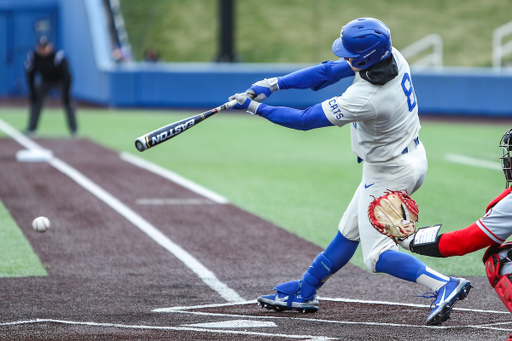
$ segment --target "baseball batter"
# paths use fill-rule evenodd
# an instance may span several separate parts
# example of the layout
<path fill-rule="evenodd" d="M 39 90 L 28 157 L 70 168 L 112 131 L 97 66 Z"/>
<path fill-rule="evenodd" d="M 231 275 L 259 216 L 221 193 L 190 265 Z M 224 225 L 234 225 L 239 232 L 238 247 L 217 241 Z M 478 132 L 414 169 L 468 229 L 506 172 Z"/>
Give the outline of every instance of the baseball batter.
<path fill-rule="evenodd" d="M 502 149 L 504 155 L 500 158 L 506 181 L 506 189 L 487 206 L 485 216 L 463 229 L 438 235 L 441 225 L 435 225 L 419 229 L 416 233 L 400 243 L 403 247 L 419 254 L 436 257 L 443 257 L 460 256 L 488 247 L 483 259 L 486 265 L 486 271 L 490 282 L 509 311 L 512 313 L 512 242 L 504 243 L 506 239 L 512 235 L 512 189 L 510 185 L 512 181 L 512 173 L 511 169 L 512 161 L 510 154 L 512 147 L 512 129 L 509 129 L 502 137 L 499 145 Z"/>
<path fill-rule="evenodd" d="M 343 59 L 330 61 L 277 78 L 265 79 L 254 84 L 246 92 L 229 97 L 239 102 L 235 109 L 244 109 L 251 113 L 265 118 L 274 123 L 290 128 L 304 130 L 333 126 L 350 126 L 352 149 L 363 168 L 362 180 L 340 221 L 337 234 L 326 250 L 318 255 L 300 280 L 283 283 L 275 287 L 277 293 L 258 297 L 258 302 L 268 309 L 313 312 L 318 310 L 317 291 L 329 277 L 338 271 L 350 260 L 360 242 L 365 264 L 372 272 L 383 272 L 402 279 L 423 284 L 434 293 L 435 302 L 426 322 L 430 325 L 443 323 L 449 317 L 452 307 L 458 300 L 466 297 L 471 285 L 466 279 L 447 277 L 429 268 L 413 256 L 399 252 L 397 246 L 393 241 L 377 232 L 371 225 L 367 216 L 368 207 L 373 198 L 380 196 L 388 189 L 406 189 L 411 195 L 422 185 L 428 168 L 425 149 L 419 138 L 420 126 L 417 100 L 412 81 L 409 65 L 399 51 L 392 47 L 390 30 L 383 22 L 372 18 L 360 18 L 350 22 L 342 28 L 340 38 L 334 41 L 332 49 L 335 55 Z M 355 76 L 352 85 L 340 96 L 332 98 L 303 110 L 265 105 L 259 102 L 278 90 L 294 88 L 301 89 L 309 88 L 316 90 L 335 83 L 343 78 Z"/>

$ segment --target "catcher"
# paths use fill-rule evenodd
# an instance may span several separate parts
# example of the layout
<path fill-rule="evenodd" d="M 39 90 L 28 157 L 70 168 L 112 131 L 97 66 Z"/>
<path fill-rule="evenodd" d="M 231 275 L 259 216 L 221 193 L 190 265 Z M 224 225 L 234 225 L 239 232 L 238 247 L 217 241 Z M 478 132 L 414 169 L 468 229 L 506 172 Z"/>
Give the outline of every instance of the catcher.
<path fill-rule="evenodd" d="M 445 257 L 460 256 L 488 247 L 483 258 L 487 276 L 491 285 L 495 290 L 507 309 L 512 313 L 512 242 L 505 242 L 506 239 L 512 235 L 512 189 L 510 185 L 512 181 L 512 161 L 510 153 L 512 149 L 512 129 L 508 129 L 501 138 L 499 146 L 502 150 L 503 154 L 500 159 L 506 182 L 506 189 L 487 206 L 485 215 L 474 223 L 460 230 L 439 234 L 441 224 L 418 229 L 416 233 L 406 232 L 409 236 L 403 240 L 399 237 L 398 241 L 402 247 L 416 253 L 434 257 Z M 390 236 L 396 240 L 396 236 Z"/>

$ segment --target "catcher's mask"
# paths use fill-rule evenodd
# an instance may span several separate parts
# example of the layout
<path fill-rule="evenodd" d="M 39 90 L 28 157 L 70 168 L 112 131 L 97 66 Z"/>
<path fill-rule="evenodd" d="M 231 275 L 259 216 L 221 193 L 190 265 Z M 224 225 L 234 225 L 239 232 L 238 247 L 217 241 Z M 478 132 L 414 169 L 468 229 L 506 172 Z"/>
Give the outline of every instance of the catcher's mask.
<path fill-rule="evenodd" d="M 510 129 L 502 136 L 499 147 L 501 147 L 504 155 L 500 159 L 506 182 L 507 189 L 512 181 L 512 172 L 511 168 L 512 162 L 510 153 L 512 149 L 512 129 Z"/>

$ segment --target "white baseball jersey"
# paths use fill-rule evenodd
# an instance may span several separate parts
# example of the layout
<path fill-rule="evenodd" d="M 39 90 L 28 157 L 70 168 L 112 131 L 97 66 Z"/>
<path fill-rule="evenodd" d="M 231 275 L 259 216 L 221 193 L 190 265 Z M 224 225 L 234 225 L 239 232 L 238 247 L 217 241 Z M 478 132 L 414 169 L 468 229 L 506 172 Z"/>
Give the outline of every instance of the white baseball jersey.
<path fill-rule="evenodd" d="M 477 225 L 486 235 L 497 243 L 502 244 L 512 233 L 512 195 L 510 187 L 494 200 L 488 207 L 485 216 L 480 219 L 476 222 Z"/>
<path fill-rule="evenodd" d="M 409 65 L 401 54 L 393 47 L 392 52 L 399 73 L 383 85 L 373 84 L 364 78 L 379 77 L 374 69 L 363 77 L 357 72 L 353 82 L 341 96 L 332 98 L 322 103 L 322 109 L 330 122 L 340 127 L 351 122 L 352 151 L 360 158 L 364 160 L 362 180 L 357 189 L 338 226 L 340 233 L 349 240 L 360 241 L 365 265 L 372 271 L 376 271 L 376 264 L 381 254 L 388 250 L 397 250 L 396 244 L 389 238 L 376 231 L 369 222 L 367 215 L 368 207 L 373 198 L 381 195 L 388 189 L 405 189 L 412 195 L 423 183 L 428 167 L 425 150 L 418 138 L 420 128 L 417 99 L 412 84 Z"/>
<path fill-rule="evenodd" d="M 417 99 L 412 84 L 409 65 L 399 51 L 393 47 L 392 52 L 400 73 L 393 79 L 384 85 L 375 85 L 365 80 L 357 72 L 352 84 L 341 96 L 332 98 L 323 102 L 322 107 L 325 114 L 331 123 L 340 127 L 348 123 L 353 123 L 351 128 L 352 150 L 360 158 L 369 162 L 381 162 L 390 160 L 396 157 L 417 138 L 421 127 L 419 121 Z"/>

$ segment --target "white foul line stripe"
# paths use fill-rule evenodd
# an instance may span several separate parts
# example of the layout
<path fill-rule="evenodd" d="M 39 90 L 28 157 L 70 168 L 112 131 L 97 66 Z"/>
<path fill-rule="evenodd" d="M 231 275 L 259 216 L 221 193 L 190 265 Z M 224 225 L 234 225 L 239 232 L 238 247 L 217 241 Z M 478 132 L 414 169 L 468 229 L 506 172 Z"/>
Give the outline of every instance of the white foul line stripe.
<path fill-rule="evenodd" d="M 229 203 L 228 199 L 189 180 L 177 174 L 158 165 L 126 152 L 119 153 L 121 159 L 134 165 L 161 176 L 167 179 L 215 202 L 219 204 L 225 204 Z"/>
<path fill-rule="evenodd" d="M 70 177 L 87 190 L 93 194 L 131 222 L 156 242 L 173 254 L 195 273 L 208 285 L 225 299 L 230 302 L 244 301 L 237 293 L 218 280 L 215 275 L 190 254 L 181 247 L 173 242 L 160 231 L 143 218 L 113 196 L 84 176 L 76 170 L 57 158 L 53 158 L 47 162 Z"/>
<path fill-rule="evenodd" d="M 499 162 L 490 161 L 481 159 L 474 158 L 462 155 L 446 153 L 445 158 L 446 160 L 451 162 L 463 164 L 475 167 L 485 168 L 490 169 L 502 171 L 502 168 Z"/>
<path fill-rule="evenodd" d="M 0 323 L 0 326 L 8 326 L 38 323 L 57 323 L 73 325 L 83 325 L 97 327 L 111 327 L 133 329 L 141 329 L 189 331 L 219 333 L 253 335 L 296 339 L 319 340 L 331 340 L 336 339 L 319 336 L 299 335 L 276 334 L 234 331 L 228 330 L 219 330 L 200 328 L 162 326 L 130 325 L 107 323 L 71 321 L 48 319 L 37 319 L 33 320 L 26 320 Z M 485 325 L 434 326 L 422 325 L 377 323 L 358 321 L 338 321 L 317 319 L 294 317 L 293 320 L 303 320 L 309 322 L 317 322 L 333 324 L 340 324 L 376 326 L 407 328 L 416 328 L 440 330 L 443 329 L 459 329 L 463 328 L 480 329 L 487 329 L 497 331 L 506 331 L 510 332 L 510 328 L 502 328 L 492 327 L 493 324 Z M 221 316 L 226 317 L 233 316 L 239 318 L 251 318 L 285 320 L 290 320 L 290 317 L 268 316 L 259 316 L 224 314 L 189 312 L 179 312 L 182 313 L 188 313 L 196 315 Z"/>
<path fill-rule="evenodd" d="M 365 300 L 345 298 L 334 298 L 318 297 L 319 301 L 327 301 L 336 302 L 353 303 L 375 305 L 380 305 L 403 306 L 419 308 L 430 308 L 430 305 L 424 305 L 408 303 L 399 302 L 381 301 Z M 154 309 L 152 312 L 173 312 L 207 308 L 211 308 L 240 305 L 256 304 L 258 300 L 250 300 L 250 301 L 231 303 L 213 304 L 190 306 L 180 306 Z M 484 310 L 471 308 L 462 308 L 454 307 L 453 310 L 467 311 L 474 312 L 496 314 L 504 314 L 506 315 L 511 314 L 507 311 Z M 257 318 L 261 318 L 261 316 L 257 316 Z M 512 322 L 505 322 L 508 323 L 512 323 Z"/>
<path fill-rule="evenodd" d="M 72 321 L 48 319 L 37 319 L 33 320 L 29 320 L 5 323 L 0 323 L 0 326 L 40 323 L 56 323 L 74 325 L 82 325 L 96 327 L 110 327 L 132 329 L 157 330 L 191 331 L 198 332 L 204 332 L 224 334 L 244 335 L 261 336 L 273 338 L 278 337 L 290 339 L 309 340 L 316 340 L 320 341 L 329 340 L 337 340 L 337 338 L 332 338 L 320 336 L 284 334 L 277 334 L 256 332 L 252 332 L 232 330 L 210 329 L 195 327 L 183 327 L 161 326 L 135 325 L 130 325 L 111 323 L 82 322 L 78 321 Z"/>
<path fill-rule="evenodd" d="M 214 304 L 210 304 L 191 306 L 180 306 L 168 308 L 160 308 L 152 310 L 152 312 L 173 312 L 177 310 L 185 310 L 196 309 L 213 308 L 231 306 L 233 306 L 238 305 L 238 306 L 250 304 L 256 304 L 258 300 L 251 300 L 249 301 L 232 303 Z"/>
<path fill-rule="evenodd" d="M 44 149 L 29 138 L 26 136 L 22 134 L 17 130 L 8 124 L 4 121 L 0 119 L 0 129 L 3 131 L 21 145 L 30 150 L 39 151 L 43 151 Z"/>
<path fill-rule="evenodd" d="M 141 198 L 136 200 L 136 204 L 145 205 L 201 205 L 216 204 L 209 199 L 195 198 L 185 198 L 179 199 L 181 198 Z"/>
<path fill-rule="evenodd" d="M 194 257 L 178 245 L 173 242 L 165 235 L 155 227 L 112 195 L 86 177 L 78 171 L 56 157 L 54 157 L 47 162 L 52 166 L 68 176 L 80 185 L 112 208 L 131 222 L 156 242 L 170 252 L 201 278 L 204 283 L 217 292 L 228 302 L 241 302 L 245 300 L 236 292 L 218 280 L 214 274 L 204 266 Z M 9 134 L 14 131 L 13 137 L 19 135 L 24 138 L 26 138 L 0 119 L 0 129 Z M 42 148 L 34 142 L 28 139 L 30 142 L 25 146 L 28 147 Z M 18 142 L 22 141 L 24 145 L 27 141 L 21 138 Z M 7 130 L 3 130 L 7 126 Z"/>
<path fill-rule="evenodd" d="M 329 320 L 313 318 L 305 318 L 294 316 L 292 320 L 297 320 L 309 322 L 315 322 L 332 324 L 349 325 L 383 326 L 390 327 L 408 328 L 431 329 L 437 330 L 442 329 L 458 329 L 463 328 L 500 330 L 510 331 L 510 328 L 506 329 L 494 326 L 496 323 L 469 325 L 471 324 L 450 326 L 444 325 L 437 325 L 433 326 L 429 325 L 424 325 L 408 324 L 377 322 L 357 321 Z M 260 315 L 258 316 L 254 315 L 232 314 L 204 312 L 176 310 L 169 310 L 168 312 L 173 313 L 186 314 L 211 317 L 218 317 L 249 318 L 260 319 L 283 320 L 289 321 L 291 317 L 289 316 L 268 315 L 266 316 Z M 501 324 L 512 324 L 512 321 L 500 323 Z"/>
<path fill-rule="evenodd" d="M 340 321 L 309 318 L 293 317 L 293 319 L 302 321 L 346 325 L 356 325 L 377 326 L 407 328 L 416 328 L 440 330 L 441 329 L 459 329 L 463 328 L 478 329 L 485 329 L 497 331 L 510 331 L 510 328 L 503 328 L 499 326 L 512 324 L 512 321 L 488 323 L 472 325 L 438 326 L 419 325 L 357 321 Z M 187 311 L 183 309 L 197 309 L 228 306 L 249 304 L 257 302 L 253 300 L 239 303 L 232 303 L 201 305 L 185 307 L 178 307 L 152 310 L 153 312 L 162 311 L 174 313 L 187 314 L 212 317 L 233 317 L 237 319 L 243 318 L 247 319 L 280 320 L 290 321 L 290 316 L 284 316 L 270 315 L 264 316 L 216 313 L 207 312 Z M 85 322 L 68 321 L 45 319 L 35 319 L 0 323 L 0 326 L 5 326 L 47 322 L 104 327 L 111 327 L 139 329 L 153 329 L 158 330 L 162 329 L 184 331 L 221 332 L 229 333 L 229 331 L 225 331 L 200 328 L 196 328 L 149 326 L 126 325 L 107 323 Z M 384 304 L 400 306 L 415 306 L 424 308 L 429 306 L 380 301 L 373 301 L 338 298 L 320 298 L 320 300 L 372 304 Z M 314 340 L 329 340 L 330 338 L 320 336 L 294 335 L 255 333 L 250 333 L 247 335 L 255 335 Z M 462 310 L 489 313 L 498 313 L 509 314 L 508 312 L 483 310 L 465 309 L 457 309 Z M 233 332 L 231 333 L 246 334 L 246 332 Z"/>
<path fill-rule="evenodd" d="M 382 301 L 358 300 L 354 299 L 342 298 L 320 298 L 319 296 L 319 300 L 338 302 L 352 303 L 371 304 L 391 305 L 396 306 L 405 306 L 421 308 L 430 308 L 430 305 L 425 305 L 406 303 L 401 303 Z M 483 310 L 475 309 L 463 308 L 455 307 L 451 309 L 454 310 L 466 311 L 486 313 L 499 314 L 510 314 L 510 312 L 506 311 Z"/>
<path fill-rule="evenodd" d="M 304 318 L 294 316 L 292 320 L 305 321 L 310 323 L 313 322 L 326 323 L 330 324 L 349 325 L 381 326 L 390 327 L 408 328 L 431 329 L 435 330 L 444 329 L 457 329 L 466 328 L 479 329 L 504 330 L 510 331 L 510 328 L 506 329 L 492 326 L 495 324 L 465 325 L 453 325 L 455 326 L 439 325 L 432 326 L 430 325 L 421 325 L 402 323 L 404 324 L 396 323 L 375 322 L 359 321 L 347 321 L 329 320 L 313 318 Z M 292 317 L 288 316 L 275 316 L 277 315 L 265 316 L 262 315 L 258 316 L 233 314 L 211 313 L 192 311 L 186 311 L 176 310 L 171 313 L 187 314 L 210 317 L 220 317 L 227 318 L 225 317 L 242 318 L 266 319 L 277 320 L 284 320 L 288 322 Z M 502 324 L 512 324 L 512 320 L 511 322 L 505 322 Z"/>

